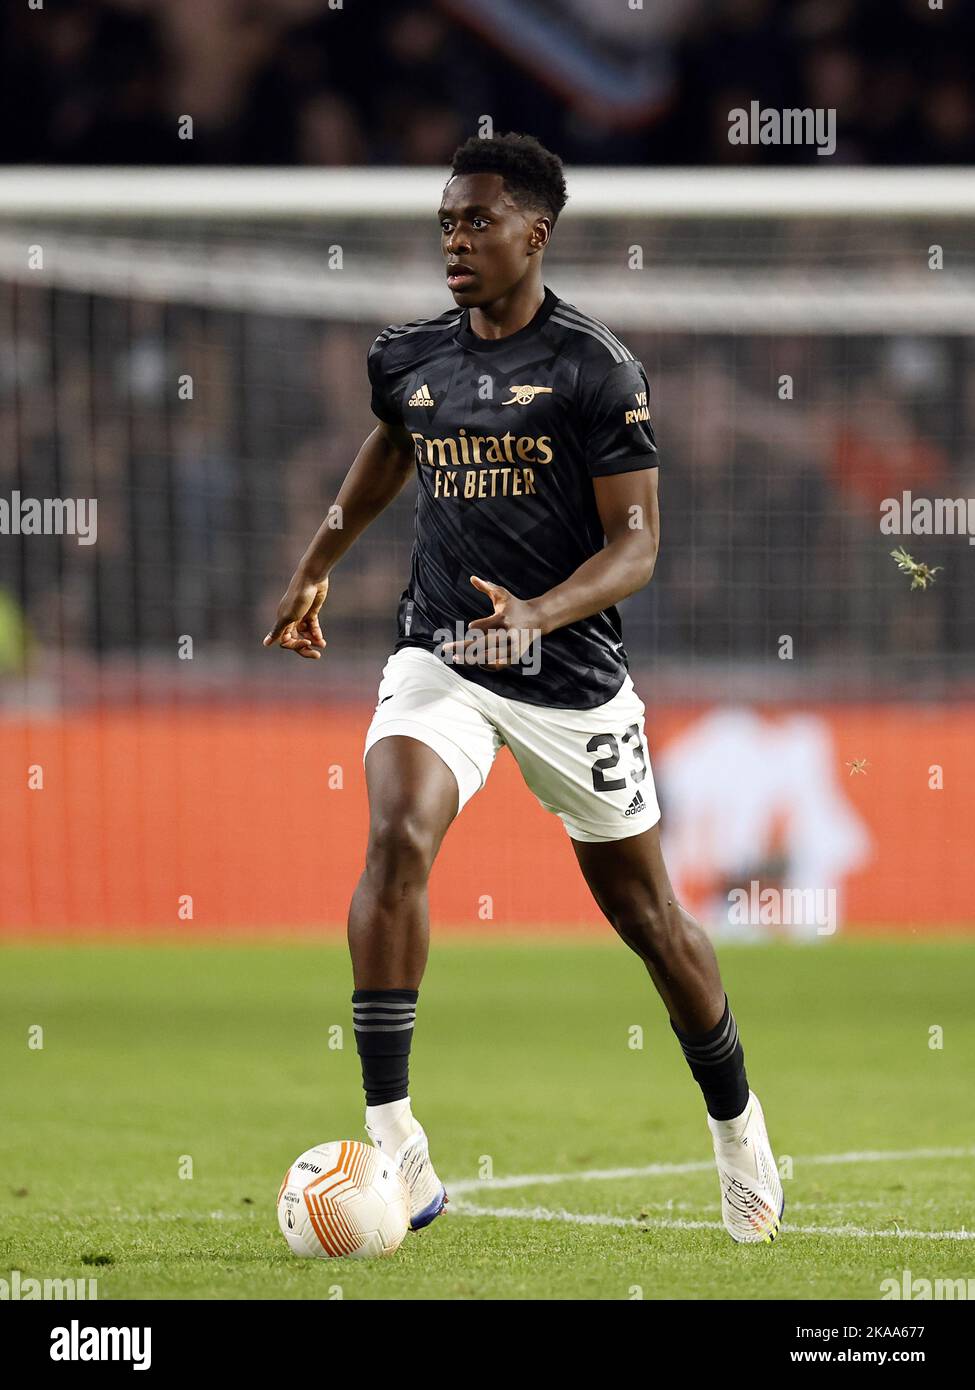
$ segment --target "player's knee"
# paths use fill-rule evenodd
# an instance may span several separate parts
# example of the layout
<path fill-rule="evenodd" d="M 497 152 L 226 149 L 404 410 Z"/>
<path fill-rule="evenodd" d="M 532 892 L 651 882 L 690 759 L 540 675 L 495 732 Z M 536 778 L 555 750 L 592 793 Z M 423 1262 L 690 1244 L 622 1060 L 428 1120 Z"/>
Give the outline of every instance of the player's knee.
<path fill-rule="evenodd" d="M 425 882 L 432 866 L 436 848 L 434 834 L 418 815 L 409 811 L 399 813 L 393 811 L 372 818 L 367 855 L 367 871 L 380 883 Z"/>

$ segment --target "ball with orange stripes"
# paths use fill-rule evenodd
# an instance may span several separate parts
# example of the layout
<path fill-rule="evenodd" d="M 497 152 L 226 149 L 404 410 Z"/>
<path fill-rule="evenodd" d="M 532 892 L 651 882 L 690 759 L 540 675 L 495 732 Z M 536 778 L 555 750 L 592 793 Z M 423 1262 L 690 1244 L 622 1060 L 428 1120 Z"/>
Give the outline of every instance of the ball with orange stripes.
<path fill-rule="evenodd" d="M 278 1195 L 277 1208 L 279 1227 L 293 1253 L 306 1258 L 364 1258 L 389 1256 L 399 1248 L 409 1227 L 409 1192 L 403 1177 L 377 1148 L 358 1141 L 342 1140 L 317 1145 L 301 1155 L 288 1169 Z"/>

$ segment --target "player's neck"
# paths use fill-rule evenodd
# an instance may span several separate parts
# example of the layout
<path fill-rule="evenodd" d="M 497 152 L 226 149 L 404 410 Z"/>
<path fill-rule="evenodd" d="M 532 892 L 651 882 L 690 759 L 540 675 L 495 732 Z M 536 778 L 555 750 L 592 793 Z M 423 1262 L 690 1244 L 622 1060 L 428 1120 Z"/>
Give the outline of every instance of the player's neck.
<path fill-rule="evenodd" d="M 540 275 L 518 284 L 506 295 L 485 306 L 472 307 L 469 312 L 470 330 L 479 337 L 489 340 L 501 339 L 517 332 L 531 322 L 545 300 L 545 290 Z"/>

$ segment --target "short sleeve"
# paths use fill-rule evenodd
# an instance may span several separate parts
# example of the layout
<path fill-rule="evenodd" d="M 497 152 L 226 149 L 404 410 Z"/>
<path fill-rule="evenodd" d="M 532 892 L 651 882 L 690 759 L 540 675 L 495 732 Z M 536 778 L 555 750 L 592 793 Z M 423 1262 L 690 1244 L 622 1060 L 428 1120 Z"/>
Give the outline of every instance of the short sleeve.
<path fill-rule="evenodd" d="M 604 476 L 657 466 L 658 460 L 649 409 L 650 388 L 642 364 L 634 359 L 615 365 L 599 376 L 581 378 L 579 399 L 583 445 L 590 476 Z"/>
<path fill-rule="evenodd" d="M 367 372 L 372 389 L 371 402 L 371 410 L 378 418 L 386 423 L 399 426 L 403 424 L 402 413 L 388 391 L 383 370 L 383 334 L 373 342 L 367 357 Z"/>

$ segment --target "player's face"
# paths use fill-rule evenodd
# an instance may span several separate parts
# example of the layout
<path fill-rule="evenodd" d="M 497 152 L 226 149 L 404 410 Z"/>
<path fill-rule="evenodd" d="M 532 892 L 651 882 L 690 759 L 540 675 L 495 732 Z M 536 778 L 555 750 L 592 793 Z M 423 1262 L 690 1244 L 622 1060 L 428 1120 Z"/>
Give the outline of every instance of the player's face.
<path fill-rule="evenodd" d="M 456 176 L 447 183 L 439 213 L 442 249 L 446 264 L 448 286 L 457 303 L 466 307 L 488 304 L 507 294 L 526 274 L 538 249 L 548 240 L 549 219 L 534 216 L 520 207 L 506 190 L 501 175 L 489 173 Z"/>

